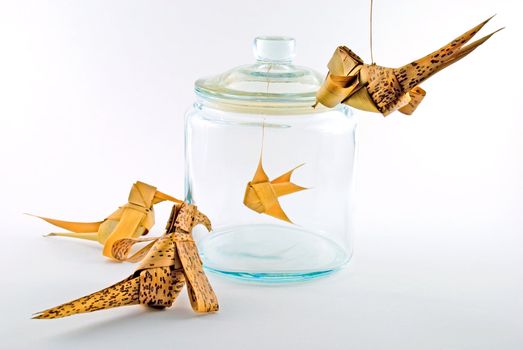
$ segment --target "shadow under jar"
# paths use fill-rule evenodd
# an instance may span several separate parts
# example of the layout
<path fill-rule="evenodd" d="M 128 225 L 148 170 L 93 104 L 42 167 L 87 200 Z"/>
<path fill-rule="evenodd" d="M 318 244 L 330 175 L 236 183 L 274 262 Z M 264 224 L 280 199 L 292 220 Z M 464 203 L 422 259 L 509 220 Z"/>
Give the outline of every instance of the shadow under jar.
<path fill-rule="evenodd" d="M 186 200 L 195 204 L 212 219 L 214 231 L 209 233 L 194 232 L 205 267 L 210 271 L 247 281 L 272 283 L 297 282 L 326 275 L 341 268 L 349 261 L 352 251 L 351 241 L 352 223 L 351 207 L 356 124 L 350 109 L 343 105 L 330 110 L 317 105 L 314 109 L 315 94 L 324 79 L 314 70 L 291 64 L 295 54 L 295 39 L 284 37 L 257 37 L 254 42 L 255 63 L 237 67 L 220 75 L 198 80 L 195 84 L 197 100 L 186 116 L 185 146 L 186 160 Z M 245 190 L 257 170 L 261 156 L 266 175 L 271 181 L 302 163 L 292 174 L 291 182 L 307 189 L 278 197 L 279 204 L 291 222 L 252 210 L 244 204 Z"/>

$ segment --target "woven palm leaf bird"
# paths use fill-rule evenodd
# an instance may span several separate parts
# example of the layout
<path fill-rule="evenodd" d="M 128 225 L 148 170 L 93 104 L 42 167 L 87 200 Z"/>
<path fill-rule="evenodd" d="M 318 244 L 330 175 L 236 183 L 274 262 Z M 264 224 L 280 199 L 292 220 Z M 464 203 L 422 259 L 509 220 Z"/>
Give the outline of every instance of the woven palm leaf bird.
<path fill-rule="evenodd" d="M 132 186 L 127 203 L 119 208 L 105 219 L 98 222 L 72 222 L 59 220 L 37 216 L 40 218 L 56 226 L 71 231 L 62 233 L 51 233 L 47 236 L 59 236 L 83 239 L 97 241 L 103 245 L 103 255 L 112 259 L 120 261 L 137 261 L 144 256 L 151 247 L 153 242 L 150 243 L 131 257 L 126 256 L 130 249 L 123 250 L 124 245 L 129 247 L 135 243 L 155 240 L 155 238 L 138 238 L 147 234 L 154 224 L 155 218 L 153 205 L 165 201 L 170 201 L 176 203 L 181 203 L 182 201 L 159 191 L 155 187 L 139 181 Z"/>
<path fill-rule="evenodd" d="M 392 68 L 384 67 L 374 64 L 365 64 L 362 59 L 345 46 L 341 46 L 336 49 L 328 65 L 329 72 L 324 83 L 317 93 L 317 102 L 327 107 L 333 107 L 339 103 L 343 103 L 364 111 L 379 112 L 385 116 L 397 110 L 408 115 L 412 114 L 427 93 L 418 85 L 438 72 L 466 56 L 487 40 L 495 33 L 503 28 L 485 36 L 470 44 L 464 45 L 493 17 L 491 17 L 463 34 L 438 50 L 424 57 L 399 68 Z"/>
<path fill-rule="evenodd" d="M 153 246 L 132 275 L 122 281 L 100 291 L 50 309 L 38 313 L 32 318 L 41 319 L 49 319 L 60 318 L 77 314 L 123 306 L 141 304 L 155 308 L 165 308 L 171 306 L 185 285 L 187 285 L 188 293 L 193 310 L 201 313 L 205 313 L 218 311 L 218 300 L 204 272 L 197 248 L 192 236 L 192 230 L 195 225 L 202 224 L 211 232 L 211 221 L 195 206 L 185 203 L 174 205 L 164 235 L 155 241 Z"/>

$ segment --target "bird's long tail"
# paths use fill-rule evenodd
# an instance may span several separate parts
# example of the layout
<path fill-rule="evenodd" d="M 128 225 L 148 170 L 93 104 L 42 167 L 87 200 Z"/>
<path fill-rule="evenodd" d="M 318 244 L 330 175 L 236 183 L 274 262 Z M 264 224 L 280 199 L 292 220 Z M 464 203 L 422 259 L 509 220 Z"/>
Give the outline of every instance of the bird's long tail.
<path fill-rule="evenodd" d="M 56 307 L 45 310 L 35 314 L 33 319 L 49 319 L 60 318 L 76 314 L 89 312 L 127 305 L 139 304 L 139 277 L 131 277 L 109 287 L 94 293 Z"/>
<path fill-rule="evenodd" d="M 504 28 L 501 28 L 489 34 L 466 46 L 463 46 L 494 16 L 492 16 L 455 39 L 446 45 L 426 56 L 408 64 L 395 70 L 395 73 L 404 91 L 409 91 L 417 85 L 448 66 L 456 62 L 467 55 L 487 40 L 495 33 Z"/>
<path fill-rule="evenodd" d="M 103 221 L 95 222 L 73 222 L 54 219 L 30 214 L 25 214 L 27 215 L 39 218 L 55 226 L 71 231 L 71 232 L 50 233 L 46 236 L 60 236 L 73 238 L 77 238 L 98 241 L 98 232 L 99 228 Z"/>

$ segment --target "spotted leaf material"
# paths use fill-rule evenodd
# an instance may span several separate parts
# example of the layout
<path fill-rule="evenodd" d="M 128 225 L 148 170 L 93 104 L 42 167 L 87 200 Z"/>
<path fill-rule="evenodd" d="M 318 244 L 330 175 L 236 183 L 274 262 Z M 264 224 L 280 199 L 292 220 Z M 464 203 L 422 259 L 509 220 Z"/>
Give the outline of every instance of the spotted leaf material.
<path fill-rule="evenodd" d="M 333 107 L 340 103 L 346 104 L 361 110 L 380 113 L 385 116 L 397 110 L 406 115 L 412 114 L 421 102 L 426 94 L 424 90 L 418 85 L 436 73 L 463 58 L 491 37 L 496 31 L 468 45 L 465 45 L 492 17 L 466 32 L 438 50 L 424 57 L 399 68 L 388 68 L 374 64 L 365 64 L 362 59 L 345 46 L 338 47 L 334 53 L 328 65 L 329 72 L 322 86 L 316 96 L 317 102 L 327 107 Z"/>
<path fill-rule="evenodd" d="M 277 197 L 279 197 L 307 189 L 291 182 L 292 172 L 304 164 L 298 166 L 271 181 L 263 169 L 262 160 L 261 156 L 253 179 L 247 185 L 244 197 L 244 205 L 257 212 L 265 214 L 287 222 L 292 223 L 282 208 Z"/>
<path fill-rule="evenodd" d="M 174 205 L 164 235 L 156 240 L 134 273 L 122 281 L 100 291 L 50 309 L 38 313 L 32 318 L 41 319 L 49 319 L 60 318 L 77 314 L 123 306 L 141 304 L 155 308 L 165 308 L 171 306 L 185 285 L 187 285 L 189 298 L 194 312 L 206 313 L 218 311 L 218 300 L 204 272 L 197 248 L 192 236 L 192 227 L 202 223 L 210 232 L 211 228 L 211 221 L 193 205 L 183 203 Z"/>

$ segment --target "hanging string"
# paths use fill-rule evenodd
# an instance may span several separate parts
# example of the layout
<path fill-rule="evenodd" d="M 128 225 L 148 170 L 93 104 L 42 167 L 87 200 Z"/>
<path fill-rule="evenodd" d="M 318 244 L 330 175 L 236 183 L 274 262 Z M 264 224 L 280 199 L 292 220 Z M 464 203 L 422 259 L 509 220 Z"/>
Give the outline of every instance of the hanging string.
<path fill-rule="evenodd" d="M 373 64 L 375 63 L 373 53 L 373 0 L 370 0 L 370 47 L 371 59 L 371 63 Z"/>
<path fill-rule="evenodd" d="M 262 125 L 262 133 L 261 146 L 260 157 L 264 156 L 263 155 L 264 144 L 265 130 L 265 118 L 263 118 Z"/>
<path fill-rule="evenodd" d="M 265 129 L 265 116 L 262 121 L 262 132 L 261 149 L 261 153 L 260 158 L 263 154 L 264 143 Z M 267 74 L 267 79 L 266 92 L 267 96 L 269 94 L 270 78 L 269 74 L 274 65 L 270 64 L 268 65 Z"/>
<path fill-rule="evenodd" d="M 273 68 L 273 64 L 271 62 L 269 65 L 268 63 L 268 68 L 266 74 L 267 80 L 266 78 L 267 83 L 266 88 L 266 94 L 269 94 L 270 78 L 269 74 L 272 68 Z"/>

